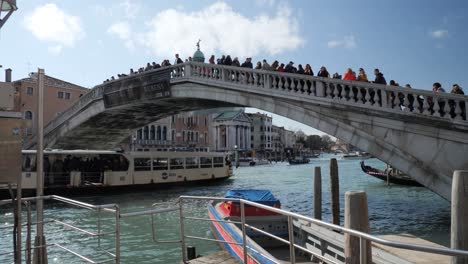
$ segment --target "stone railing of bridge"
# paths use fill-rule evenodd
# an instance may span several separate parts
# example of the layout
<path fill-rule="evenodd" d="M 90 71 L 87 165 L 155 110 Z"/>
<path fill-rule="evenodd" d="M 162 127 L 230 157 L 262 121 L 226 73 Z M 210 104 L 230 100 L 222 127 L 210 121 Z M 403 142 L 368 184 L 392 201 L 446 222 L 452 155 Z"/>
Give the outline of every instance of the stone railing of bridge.
<path fill-rule="evenodd" d="M 276 72 L 221 65 L 190 62 L 171 66 L 171 83 L 176 83 L 182 81 L 198 81 L 215 84 L 219 86 L 248 88 L 250 90 L 257 89 L 275 96 L 284 95 L 290 97 L 316 99 L 325 100 L 334 103 L 374 109 L 379 111 L 410 113 L 426 117 L 433 117 L 459 124 L 468 125 L 466 114 L 468 102 L 468 96 L 445 93 L 437 93 L 426 90 L 414 89 L 370 83 L 327 78 L 298 74 Z M 88 105 L 103 98 L 104 88 L 108 83 L 104 84 L 95 86 L 92 90 L 83 96 L 73 105 L 56 118 L 47 124 L 44 130 L 45 136 Z M 152 70 L 118 79 L 109 83 L 126 81 L 131 78 L 142 78 L 155 72 L 168 69 L 168 67 Z M 31 147 L 36 138 L 32 138 L 25 147 Z"/>
<path fill-rule="evenodd" d="M 250 90 L 261 89 L 273 95 L 281 95 L 294 96 L 302 98 L 318 98 L 336 103 L 374 109 L 381 111 L 413 113 L 422 117 L 435 117 L 455 123 L 468 124 L 466 117 L 466 109 L 468 102 L 468 96 L 446 93 L 436 93 L 431 91 L 370 83 L 310 76 L 306 75 L 259 70 L 254 70 L 245 68 L 201 63 L 192 62 L 188 64 L 180 64 L 175 66 L 171 77 L 174 82 L 178 79 L 201 80 L 221 84 L 229 84 L 246 87 Z"/>

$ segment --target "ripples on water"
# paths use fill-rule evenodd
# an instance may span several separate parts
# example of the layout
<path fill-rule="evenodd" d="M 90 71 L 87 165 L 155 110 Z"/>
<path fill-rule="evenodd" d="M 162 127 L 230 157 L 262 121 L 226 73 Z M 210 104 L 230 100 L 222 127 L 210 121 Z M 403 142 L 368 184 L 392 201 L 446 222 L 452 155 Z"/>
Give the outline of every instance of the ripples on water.
<path fill-rule="evenodd" d="M 337 156 L 326 155 L 321 158 L 312 160 L 311 164 L 290 166 L 286 162 L 263 166 L 240 168 L 235 170 L 235 175 L 228 180 L 222 182 L 197 186 L 164 187 L 151 192 L 124 193 L 116 195 L 75 197 L 75 199 L 94 204 L 118 203 L 123 212 L 135 211 L 149 209 L 153 203 L 158 203 L 158 207 L 163 208 L 173 205 L 180 195 L 213 196 L 222 196 L 230 189 L 255 188 L 270 189 L 280 200 L 284 209 L 306 215 L 312 215 L 313 193 L 313 172 L 315 166 L 322 166 L 323 219 L 330 222 L 330 199 L 328 179 L 329 171 L 329 158 Z M 369 214 L 372 234 L 410 233 L 447 246 L 449 242 L 450 224 L 450 203 L 425 188 L 401 186 L 388 186 L 382 181 L 368 176 L 361 171 L 358 160 L 338 160 L 339 166 L 341 215 L 344 216 L 344 192 L 351 190 L 365 190 L 368 196 Z M 148 215 L 121 220 L 121 241 L 122 263 L 180 263 L 180 244 L 157 244 L 152 241 L 151 219 Z M 74 231 L 67 230 L 54 224 L 46 224 L 47 243 L 60 243 L 96 260 L 105 260 L 108 256 L 97 251 L 97 239 L 82 235 Z M 45 219 L 52 218 L 76 225 L 87 230 L 97 232 L 97 213 L 85 209 L 71 208 L 59 203 L 46 203 Z M 155 230 L 157 239 L 168 240 L 179 239 L 179 230 L 178 211 L 159 215 L 155 219 Z M 186 235 L 213 238 L 207 222 L 186 221 Z M 82 263 L 74 256 L 52 247 L 49 251 L 49 263 Z M 206 203 L 197 201 L 184 206 L 187 216 L 207 217 Z M 218 246 L 212 242 L 188 240 L 187 245 L 196 245 L 197 254 L 207 254 L 218 250 Z M 0 228 L 0 251 L 11 249 L 11 232 Z M 0 208 L 0 225 L 12 224 L 11 208 Z M 103 214 L 102 227 L 104 232 L 113 230 L 114 219 L 111 214 Z M 113 249 L 114 240 L 112 235 L 101 239 L 101 248 Z M 378 160 L 372 159 L 365 162 L 374 167 L 384 168 L 384 164 Z M 0 255 L 0 263 L 12 263 L 12 258 Z"/>

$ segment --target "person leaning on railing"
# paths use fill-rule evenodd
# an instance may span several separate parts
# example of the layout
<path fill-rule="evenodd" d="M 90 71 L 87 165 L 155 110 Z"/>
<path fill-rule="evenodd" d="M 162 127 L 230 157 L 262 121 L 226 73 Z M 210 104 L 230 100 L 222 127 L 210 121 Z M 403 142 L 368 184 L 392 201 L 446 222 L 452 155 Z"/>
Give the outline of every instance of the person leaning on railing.
<path fill-rule="evenodd" d="M 462 88 L 457 84 L 453 84 L 452 89 L 450 92 L 451 94 L 455 94 L 464 95 L 464 92 Z M 453 100 L 449 100 L 448 103 L 450 107 L 450 114 L 452 118 L 454 118 L 456 114 L 455 115 L 456 107 L 456 102 Z M 461 114 L 463 119 L 466 119 L 466 114 L 465 103 L 463 100 L 459 102 L 460 107 L 462 111 L 462 113 Z"/>

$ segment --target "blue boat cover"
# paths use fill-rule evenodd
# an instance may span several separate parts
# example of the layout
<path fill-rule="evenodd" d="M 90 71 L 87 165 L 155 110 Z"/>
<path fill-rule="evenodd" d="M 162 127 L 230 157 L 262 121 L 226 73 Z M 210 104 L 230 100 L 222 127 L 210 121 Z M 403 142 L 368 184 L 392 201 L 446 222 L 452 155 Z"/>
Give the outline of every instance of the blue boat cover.
<path fill-rule="evenodd" d="M 263 190 L 249 189 L 245 190 L 239 189 L 237 190 L 231 190 L 226 193 L 225 197 L 228 198 L 242 199 L 266 205 L 272 206 L 279 203 L 281 202 L 276 198 L 274 196 L 269 190 Z"/>

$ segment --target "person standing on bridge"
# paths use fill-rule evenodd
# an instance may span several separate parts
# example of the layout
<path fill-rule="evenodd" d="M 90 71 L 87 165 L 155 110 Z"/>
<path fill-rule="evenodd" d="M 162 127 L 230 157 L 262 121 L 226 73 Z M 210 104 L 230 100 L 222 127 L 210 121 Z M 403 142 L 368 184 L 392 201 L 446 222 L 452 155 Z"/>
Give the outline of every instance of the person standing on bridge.
<path fill-rule="evenodd" d="M 312 69 L 311 68 L 310 64 L 306 64 L 305 66 L 304 73 L 306 75 L 314 76 L 314 73 Z"/>
<path fill-rule="evenodd" d="M 262 68 L 264 70 L 271 71 L 272 69 L 272 67 L 268 63 L 266 59 L 263 59 L 263 63 Z"/>
<path fill-rule="evenodd" d="M 351 68 L 347 68 L 347 69 L 343 77 L 343 80 L 356 81 L 356 76 L 353 72 Z"/>
<path fill-rule="evenodd" d="M 175 59 L 176 57 L 174 65 L 175 64 L 182 64 L 183 62 L 183 61 L 179 56 L 179 54 L 175 54 Z"/>
<path fill-rule="evenodd" d="M 252 65 L 251 58 L 249 57 L 242 63 L 241 67 L 248 68 L 252 69 L 253 67 L 253 63 Z"/>
<path fill-rule="evenodd" d="M 357 77 L 357 81 L 366 82 L 368 82 L 368 79 L 366 74 L 363 68 L 359 68 L 359 72 Z"/>
<path fill-rule="evenodd" d="M 317 75 L 318 77 L 322 77 L 329 78 L 330 76 L 330 75 L 325 66 L 322 66 L 319 71 Z"/>

